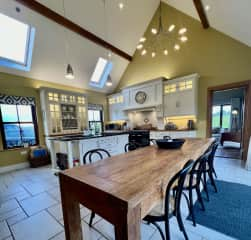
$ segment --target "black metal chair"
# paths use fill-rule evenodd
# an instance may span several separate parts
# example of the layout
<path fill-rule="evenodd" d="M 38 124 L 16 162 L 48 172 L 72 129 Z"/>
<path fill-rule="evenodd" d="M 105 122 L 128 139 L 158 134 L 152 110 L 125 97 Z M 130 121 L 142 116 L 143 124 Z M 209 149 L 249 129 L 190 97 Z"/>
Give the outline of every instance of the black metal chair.
<path fill-rule="evenodd" d="M 152 145 L 156 145 L 157 143 L 156 144 L 156 139 L 150 139 L 150 145 L 152 142 Z"/>
<path fill-rule="evenodd" d="M 125 143 L 124 150 L 126 152 L 127 152 L 135 150 L 140 147 L 137 143 L 130 142 L 126 144 Z"/>
<path fill-rule="evenodd" d="M 166 188 L 165 194 L 165 198 L 153 209 L 151 211 L 143 220 L 150 224 L 150 223 L 156 226 L 163 240 L 167 239 L 168 240 L 170 239 L 169 220 L 170 217 L 175 216 L 177 220 L 180 230 L 183 234 L 186 240 L 189 240 L 186 232 L 184 226 L 181 216 L 180 207 L 183 188 L 186 177 L 188 173 L 191 169 L 193 165 L 194 161 L 193 160 L 189 160 L 180 171 L 173 176 L 169 182 Z M 165 222 L 165 236 L 164 234 L 157 222 Z M 177 188 L 175 192 L 174 197 L 171 193 L 172 189 L 177 181 Z"/>
<path fill-rule="evenodd" d="M 183 189 L 183 194 L 185 197 L 187 204 L 188 204 L 189 212 L 192 218 L 193 223 L 194 227 L 196 224 L 193 206 L 193 190 L 195 190 L 197 195 L 197 198 L 200 204 L 203 211 L 205 211 L 205 208 L 201 193 L 200 188 L 202 181 L 202 177 L 205 170 L 206 166 L 210 153 L 205 153 L 205 154 L 200 157 L 200 158 L 196 160 L 194 164 L 185 181 Z M 186 191 L 188 191 L 188 196 L 186 195 Z M 175 191 L 177 187 L 175 187 L 174 190 Z"/>
<path fill-rule="evenodd" d="M 97 159 L 103 159 L 109 157 L 111 157 L 110 153 L 107 150 L 99 148 L 100 149 L 96 149 L 90 150 L 88 152 L 87 151 L 83 157 L 83 163 L 85 164 L 94 162 L 93 161 L 95 156 L 99 158 Z M 95 213 L 92 211 L 89 223 L 89 226 L 92 226 L 93 221 L 95 217 Z"/>

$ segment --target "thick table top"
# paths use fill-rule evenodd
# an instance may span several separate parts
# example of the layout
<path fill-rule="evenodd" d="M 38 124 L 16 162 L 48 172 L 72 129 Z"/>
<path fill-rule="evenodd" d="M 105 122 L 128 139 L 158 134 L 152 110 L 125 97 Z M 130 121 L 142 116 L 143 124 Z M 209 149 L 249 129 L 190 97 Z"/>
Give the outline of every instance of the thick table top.
<path fill-rule="evenodd" d="M 198 158 L 207 150 L 214 140 L 213 138 L 201 139 L 203 138 L 191 138 L 186 140 L 182 148 L 175 150 L 170 150 L 160 149 L 156 146 L 150 146 L 126 153 L 118 155 L 87 165 L 74 168 L 67 170 L 62 173 L 65 177 L 69 177 L 79 183 L 87 184 L 93 188 L 102 191 L 127 203 L 128 207 L 134 207 L 137 205 L 141 204 L 142 218 L 144 214 L 146 214 L 156 201 L 158 201 L 162 196 L 166 186 L 173 175 L 182 168 L 185 163 L 190 159 L 196 160 Z"/>

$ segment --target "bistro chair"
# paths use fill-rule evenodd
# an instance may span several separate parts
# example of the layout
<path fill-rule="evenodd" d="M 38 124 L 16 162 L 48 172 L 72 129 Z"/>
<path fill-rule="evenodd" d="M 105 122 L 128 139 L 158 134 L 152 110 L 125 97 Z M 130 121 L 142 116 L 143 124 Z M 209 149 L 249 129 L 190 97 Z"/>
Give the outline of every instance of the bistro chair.
<path fill-rule="evenodd" d="M 132 142 L 128 142 L 130 143 L 125 144 L 124 149 L 125 152 L 127 152 L 135 150 L 140 147 L 137 143 Z"/>
<path fill-rule="evenodd" d="M 165 239 L 170 240 L 169 217 L 175 216 L 177 220 L 180 230 L 183 234 L 186 240 L 188 240 L 188 237 L 184 227 L 183 221 L 182 221 L 180 209 L 181 205 L 181 200 L 183 189 L 184 183 L 187 175 L 191 169 L 193 165 L 194 161 L 193 160 L 189 160 L 180 171 L 173 176 L 166 187 L 165 196 L 151 211 L 143 220 L 149 224 L 153 224 L 158 230 L 160 234 L 162 239 L 165 240 Z M 158 222 L 165 222 L 165 235 L 162 230 L 158 224 Z M 173 196 L 171 193 L 173 187 L 177 182 L 177 188 Z"/>
<path fill-rule="evenodd" d="M 209 153 L 205 153 L 205 154 L 195 161 L 195 162 L 185 181 L 183 189 L 183 194 L 185 197 L 189 210 L 190 216 L 192 217 L 193 225 L 196 226 L 196 224 L 193 206 L 194 206 L 193 199 L 193 192 L 195 189 L 197 196 L 197 198 L 200 204 L 203 211 L 205 211 L 205 208 L 201 193 L 200 188 L 202 181 L 202 176 L 206 167 L 207 161 L 209 157 Z M 176 191 L 177 187 L 176 188 L 175 186 L 174 191 Z M 188 197 L 186 193 L 186 192 L 188 192 Z"/>
<path fill-rule="evenodd" d="M 110 153 L 107 150 L 99 148 L 100 149 L 95 149 L 87 151 L 83 157 L 83 163 L 85 164 L 89 163 L 93 163 L 94 161 L 98 159 L 102 159 L 106 158 L 111 157 Z M 92 210 L 91 216 L 89 221 L 89 225 L 91 228 L 94 218 L 95 218 L 95 214 Z"/>

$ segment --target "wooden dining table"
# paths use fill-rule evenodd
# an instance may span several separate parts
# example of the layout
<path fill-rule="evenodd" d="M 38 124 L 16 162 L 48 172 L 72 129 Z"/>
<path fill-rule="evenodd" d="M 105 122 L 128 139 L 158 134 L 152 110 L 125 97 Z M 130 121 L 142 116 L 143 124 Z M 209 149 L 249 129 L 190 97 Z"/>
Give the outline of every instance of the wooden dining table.
<path fill-rule="evenodd" d="M 210 146 L 214 140 L 213 138 L 192 138 L 186 140 L 184 144 L 180 149 L 172 150 L 160 149 L 156 146 L 152 146 L 141 148 L 137 150 L 115 156 L 87 165 L 69 169 L 59 174 L 62 205 L 66 240 L 83 240 L 82 233 L 79 203 L 93 211 L 114 225 L 115 233 L 115 238 L 121 240 L 140 240 L 140 229 L 141 221 L 149 212 L 163 197 L 168 182 L 175 173 L 180 170 L 189 159 L 197 160 Z"/>

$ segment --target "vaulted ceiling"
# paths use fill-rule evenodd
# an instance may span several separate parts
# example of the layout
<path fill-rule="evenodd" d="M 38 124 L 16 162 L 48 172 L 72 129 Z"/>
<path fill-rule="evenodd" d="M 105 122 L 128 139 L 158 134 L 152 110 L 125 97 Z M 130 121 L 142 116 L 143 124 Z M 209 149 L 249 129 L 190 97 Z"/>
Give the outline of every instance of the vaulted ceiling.
<path fill-rule="evenodd" d="M 108 51 L 84 38 L 64 28 L 33 11 L 21 5 L 14 0 L 1 0 L 0 12 L 13 17 L 29 24 L 36 28 L 36 37 L 33 55 L 32 68 L 30 72 L 22 72 L 0 67 L 0 71 L 37 79 L 83 88 L 90 89 L 89 82 L 99 56 L 107 58 Z M 106 0 L 106 19 L 104 12 L 104 5 L 103 0 L 64 0 L 66 13 L 66 17 L 81 26 L 129 54 L 133 55 L 139 39 L 144 33 L 159 4 L 158 0 L 124 0 L 125 6 L 122 12 L 118 6 L 119 0 Z M 210 4 L 210 10 L 207 14 L 209 20 L 210 26 L 251 47 L 251 31 L 249 25 L 251 22 L 251 14 L 248 13 L 251 8 L 251 0 L 203 0 L 204 5 Z M 119 56 L 113 55 L 112 58 L 114 65 L 112 72 L 113 87 L 107 87 L 101 90 L 107 92 L 111 92 L 115 89 L 129 62 Z M 199 18 L 192 0 L 163 0 L 163 1 L 198 20 Z M 63 15 L 63 0 L 39 0 L 39 2 L 56 12 Z M 75 80 L 68 80 L 64 78 L 66 65 L 70 61 L 74 70 L 75 76 Z M 65 51 L 65 44 L 66 38 L 68 39 L 70 53 L 68 62 Z M 21 12 L 16 12 L 17 5 L 21 8 Z"/>

